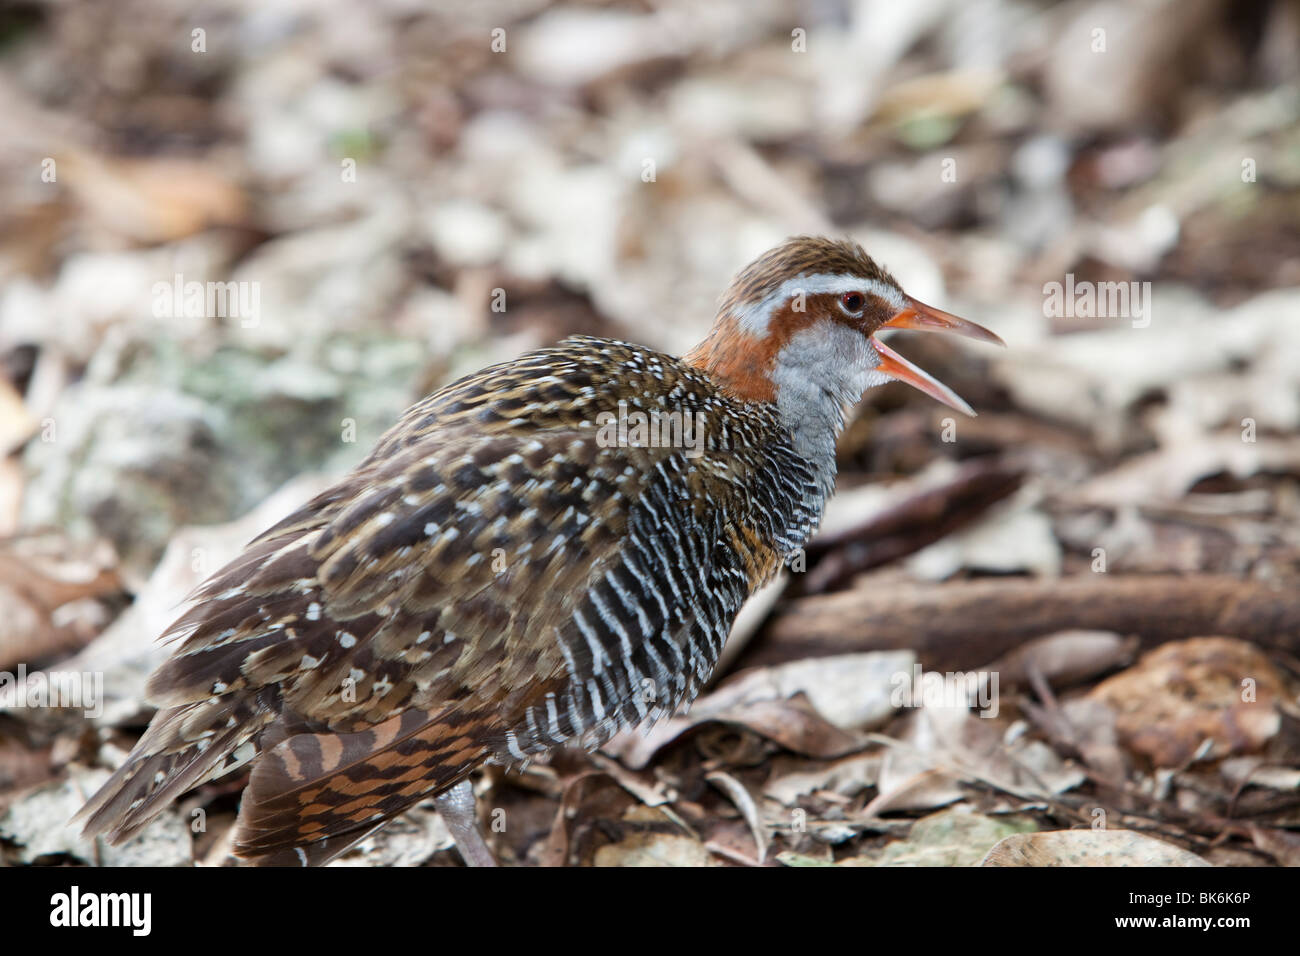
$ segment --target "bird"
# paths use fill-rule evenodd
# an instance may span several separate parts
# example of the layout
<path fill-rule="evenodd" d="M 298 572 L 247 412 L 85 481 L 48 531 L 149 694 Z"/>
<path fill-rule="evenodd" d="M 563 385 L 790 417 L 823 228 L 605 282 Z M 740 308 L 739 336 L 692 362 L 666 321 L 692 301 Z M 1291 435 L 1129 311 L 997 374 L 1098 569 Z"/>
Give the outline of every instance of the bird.
<path fill-rule="evenodd" d="M 989 329 L 917 301 L 853 239 L 795 236 L 768 250 L 735 274 L 705 340 L 680 357 L 621 341 L 576 335 L 449 383 L 410 407 L 356 468 L 260 536 L 195 591 L 192 606 L 162 635 L 176 647 L 148 680 L 145 696 L 158 710 L 132 752 L 74 818 L 86 835 L 129 840 L 183 792 L 251 764 L 232 836 L 232 860 L 243 865 L 321 865 L 337 857 L 408 809 L 432 798 L 467 865 L 496 863 L 478 827 L 471 775 L 486 763 L 515 769 L 562 746 L 600 747 L 619 731 L 648 724 L 688 706 L 708 681 L 738 610 L 811 538 L 835 487 L 835 442 L 850 408 L 872 387 L 900 379 L 950 407 L 975 414 L 956 393 L 879 341 L 878 333 L 898 329 L 944 331 L 1003 345 Z"/>

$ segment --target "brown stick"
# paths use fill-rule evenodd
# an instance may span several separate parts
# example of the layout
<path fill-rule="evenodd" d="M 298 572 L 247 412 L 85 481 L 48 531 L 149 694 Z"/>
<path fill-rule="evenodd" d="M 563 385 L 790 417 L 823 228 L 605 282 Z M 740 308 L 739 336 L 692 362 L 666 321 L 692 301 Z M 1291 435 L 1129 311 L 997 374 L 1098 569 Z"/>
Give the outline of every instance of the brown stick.
<path fill-rule="evenodd" d="M 994 504 L 1015 492 L 1023 482 L 1023 469 L 987 457 L 964 465 L 954 478 L 942 485 L 914 495 L 838 534 L 816 537 L 807 548 L 811 556 L 829 552 L 811 568 L 801 583 L 803 594 L 818 594 L 833 590 L 846 583 L 857 574 L 913 553 L 979 518 Z"/>
<path fill-rule="evenodd" d="M 802 658 L 854 651 L 912 648 L 924 667 L 936 669 L 968 669 L 984 665 L 1027 640 L 1064 629 L 1099 629 L 1139 635 L 1144 646 L 1196 635 L 1230 635 L 1295 654 L 1300 651 L 1300 583 L 1293 579 L 1276 582 L 1246 581 L 1227 575 L 1118 575 L 1093 574 L 1048 581 L 998 578 L 939 584 L 897 585 L 876 589 L 866 585 L 851 591 L 799 599 L 785 606 L 738 662 L 738 666 L 769 665 Z"/>

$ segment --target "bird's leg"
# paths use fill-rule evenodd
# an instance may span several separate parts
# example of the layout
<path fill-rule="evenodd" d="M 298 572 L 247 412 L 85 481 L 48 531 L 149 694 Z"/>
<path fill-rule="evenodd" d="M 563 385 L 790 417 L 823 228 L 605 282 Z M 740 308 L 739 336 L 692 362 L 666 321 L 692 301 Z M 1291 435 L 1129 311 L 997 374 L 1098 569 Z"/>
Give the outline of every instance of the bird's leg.
<path fill-rule="evenodd" d="M 435 804 L 439 813 L 451 834 L 466 865 L 471 867 L 486 866 L 493 867 L 497 864 L 480 831 L 476 815 L 474 790 L 470 781 L 464 779 L 448 790 L 434 797 Z"/>

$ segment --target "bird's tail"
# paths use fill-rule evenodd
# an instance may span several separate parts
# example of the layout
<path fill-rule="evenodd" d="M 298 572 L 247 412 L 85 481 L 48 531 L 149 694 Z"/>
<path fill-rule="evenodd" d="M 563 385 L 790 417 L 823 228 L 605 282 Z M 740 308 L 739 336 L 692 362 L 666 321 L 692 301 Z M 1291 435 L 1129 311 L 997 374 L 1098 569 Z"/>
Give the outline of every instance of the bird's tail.
<path fill-rule="evenodd" d="M 234 853 L 256 865 L 320 865 L 329 861 L 409 807 L 458 783 L 489 756 L 491 749 L 481 731 L 486 724 L 481 715 L 456 710 L 431 712 L 411 709 L 367 730 L 338 734 L 296 733 L 267 748 L 254 768 L 240 808 L 234 840 Z"/>
<path fill-rule="evenodd" d="M 257 698 L 231 696 L 178 705 L 159 711 L 129 757 L 69 822 L 73 825 L 82 824 L 85 837 L 103 833 L 115 845 L 135 835 L 180 794 L 212 778 L 229 773 L 256 754 L 256 737 L 274 717 L 274 712 Z"/>

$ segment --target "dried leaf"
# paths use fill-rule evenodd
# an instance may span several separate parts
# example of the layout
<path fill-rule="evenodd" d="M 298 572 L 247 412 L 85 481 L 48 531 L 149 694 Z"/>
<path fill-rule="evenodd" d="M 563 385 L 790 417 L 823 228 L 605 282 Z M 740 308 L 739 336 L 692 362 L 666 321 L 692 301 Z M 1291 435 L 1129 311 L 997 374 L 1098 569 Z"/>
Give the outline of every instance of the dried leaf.
<path fill-rule="evenodd" d="M 1034 822 L 1021 818 L 995 818 L 972 812 L 969 807 L 957 807 L 932 814 L 915 821 L 906 839 L 888 843 L 877 851 L 840 861 L 837 865 L 849 866 L 978 866 L 993 846 L 1006 837 L 1035 830 Z"/>
<path fill-rule="evenodd" d="M 980 866 L 1210 866 L 1207 861 L 1193 853 L 1134 831 L 1086 829 L 1012 835 L 1002 840 L 990 850 L 981 862 Z"/>
<path fill-rule="evenodd" d="M 720 771 L 716 771 L 707 775 L 706 779 L 724 792 L 741 813 L 753 835 L 757 851 L 756 859 L 760 864 L 766 859 L 769 841 L 766 829 L 762 821 L 761 814 L 753 797 L 744 785 L 730 775 Z"/>
<path fill-rule="evenodd" d="M 702 843 L 689 837 L 672 834 L 650 833 L 633 833 L 618 843 L 600 847 L 595 854 L 594 865 L 600 867 L 694 867 L 719 865 Z"/>
<path fill-rule="evenodd" d="M 192 846 L 189 826 L 174 807 L 167 810 L 147 826 L 138 837 L 115 848 L 100 839 L 86 840 L 68 822 L 86 800 L 109 776 L 107 771 L 73 768 L 67 779 L 44 785 L 17 797 L 0 818 L 0 837 L 16 845 L 16 860 L 24 863 L 65 855 L 84 862 L 110 866 L 187 866 L 192 864 Z"/>

